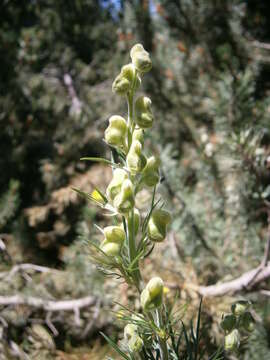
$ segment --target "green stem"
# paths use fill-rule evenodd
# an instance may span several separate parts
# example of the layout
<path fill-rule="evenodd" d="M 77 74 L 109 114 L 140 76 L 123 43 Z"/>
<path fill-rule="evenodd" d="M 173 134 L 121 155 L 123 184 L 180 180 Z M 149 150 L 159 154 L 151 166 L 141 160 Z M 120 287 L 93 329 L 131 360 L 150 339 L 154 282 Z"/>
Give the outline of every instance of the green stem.
<path fill-rule="evenodd" d="M 134 95 L 132 90 L 127 96 L 128 112 L 128 149 L 130 148 L 132 141 L 132 136 L 134 129 L 133 109 L 133 101 Z"/>
<path fill-rule="evenodd" d="M 133 92 L 129 92 L 127 96 L 128 110 L 128 126 L 131 130 L 133 123 Z"/>
<path fill-rule="evenodd" d="M 159 336 L 158 337 L 159 344 L 160 346 L 161 356 L 161 360 L 168 360 L 168 351 L 166 341 L 163 337 Z M 159 328 L 159 329 L 163 330 L 163 323 L 161 307 L 156 310 L 156 324 Z"/>
<path fill-rule="evenodd" d="M 127 217 L 128 242 L 128 246 L 129 260 L 131 264 L 137 255 L 135 233 L 134 214 L 134 210 L 133 208 Z M 132 135 L 135 127 L 134 125 L 133 112 L 134 108 L 133 104 L 134 94 L 133 88 L 127 95 L 128 113 L 128 149 L 130 148 L 132 140 Z M 136 287 L 140 292 L 140 286 L 141 278 L 138 261 L 136 261 L 134 265 L 135 269 L 132 272 L 132 278 L 134 279 Z"/>
<path fill-rule="evenodd" d="M 137 254 L 136 243 L 135 230 L 134 213 L 134 209 L 132 209 L 127 218 L 127 222 L 128 226 L 127 225 L 128 231 L 128 244 L 129 258 L 130 264 L 136 258 Z M 140 284 L 141 278 L 138 261 L 137 263 L 137 260 L 134 265 L 135 269 L 133 270 L 132 271 L 132 276 L 135 282 L 135 284 L 139 291 L 140 291 Z"/>

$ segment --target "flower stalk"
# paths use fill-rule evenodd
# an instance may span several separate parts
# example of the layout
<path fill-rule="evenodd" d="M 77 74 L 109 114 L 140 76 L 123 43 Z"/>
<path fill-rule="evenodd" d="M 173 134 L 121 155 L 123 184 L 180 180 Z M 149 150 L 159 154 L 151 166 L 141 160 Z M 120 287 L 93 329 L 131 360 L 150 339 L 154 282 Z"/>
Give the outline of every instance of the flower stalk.
<path fill-rule="evenodd" d="M 129 260 L 132 265 L 133 263 L 133 268 L 131 269 L 132 273 L 132 278 L 133 276 L 135 283 L 136 287 L 140 292 L 140 287 L 141 275 L 140 273 L 138 261 L 134 261 L 136 257 L 137 251 L 136 253 L 135 232 L 135 231 L 134 210 L 135 209 L 132 209 L 130 215 L 127 220 L 128 227 L 128 244 Z"/>
<path fill-rule="evenodd" d="M 158 335 L 158 339 L 160 347 L 161 356 L 161 360 L 168 360 L 168 351 L 167 347 L 166 338 L 164 338 L 165 333 L 163 327 L 163 321 L 161 308 L 157 308 L 159 309 L 156 309 L 156 323 L 160 330 L 160 335 Z"/>
<path fill-rule="evenodd" d="M 149 359 L 148 355 L 154 353 L 157 345 L 160 350 L 161 360 L 169 360 L 165 329 L 167 327 L 162 323 L 163 295 L 163 280 L 158 277 L 153 277 L 144 288 L 140 267 L 141 262 L 152 252 L 155 243 L 163 241 L 166 237 L 167 227 L 170 221 L 170 215 L 166 210 L 159 208 L 155 202 L 156 187 L 160 178 L 159 170 L 160 160 L 154 156 L 146 157 L 144 153 L 144 133 L 153 126 L 154 118 L 151 108 L 151 99 L 145 96 L 140 96 L 135 99 L 136 92 L 141 83 L 142 76 L 151 69 L 152 65 L 150 57 L 141 44 L 137 44 L 130 51 L 132 63 L 123 66 L 120 73 L 113 82 L 112 88 L 113 92 L 127 98 L 128 116 L 127 121 L 121 115 L 112 115 L 109 120 L 109 125 L 105 131 L 105 141 L 113 150 L 112 162 L 105 159 L 100 160 L 111 165 L 113 169 L 113 176 L 104 195 L 97 188 L 88 198 L 92 199 L 104 209 L 110 212 L 115 221 L 115 225 L 100 229 L 104 237 L 100 245 L 93 244 L 92 258 L 98 263 L 99 267 L 104 269 L 104 273 L 115 274 L 125 279 L 128 284 L 136 287 L 139 294 L 143 313 L 131 318 L 129 323 L 125 326 L 124 336 L 131 360 L 139 358 Z M 135 206 L 137 193 L 145 188 L 154 193 L 146 216 L 143 220 L 139 211 Z M 119 354 L 124 353 L 119 348 Z M 98 194 L 96 198 L 92 194 Z"/>

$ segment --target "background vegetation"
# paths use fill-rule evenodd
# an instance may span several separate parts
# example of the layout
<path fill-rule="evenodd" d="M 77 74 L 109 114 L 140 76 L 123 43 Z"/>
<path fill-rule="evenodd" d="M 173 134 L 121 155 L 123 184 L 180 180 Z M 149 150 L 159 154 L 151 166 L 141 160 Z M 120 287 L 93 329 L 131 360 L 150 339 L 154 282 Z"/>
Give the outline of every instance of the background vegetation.
<path fill-rule="evenodd" d="M 155 116 L 155 125 L 147 141 L 153 152 L 160 154 L 163 165 L 163 183 L 159 190 L 165 195 L 173 213 L 173 223 L 166 241 L 153 255 L 144 268 L 146 280 L 154 274 L 161 275 L 166 282 L 168 302 L 179 289 L 179 306 L 188 306 L 182 317 L 187 322 L 196 314 L 201 294 L 205 295 L 202 316 L 203 331 L 202 342 L 209 356 L 222 342 L 223 336 L 218 324 L 224 311 L 228 313 L 232 300 L 246 298 L 253 301 L 257 326 L 250 342 L 243 347 L 239 359 L 268 359 L 270 335 L 269 280 L 261 275 L 268 267 L 270 179 L 270 101 L 269 92 L 270 70 L 270 5 L 268 1 L 212 0 L 147 1 L 143 0 L 109 1 L 87 0 L 59 1 L 47 0 L 35 1 L 3 0 L 0 5 L 0 239 L 0 359 L 17 357 L 23 359 L 103 359 L 108 348 L 100 342 L 100 329 L 117 338 L 122 326 L 109 311 L 118 307 L 111 302 L 117 298 L 127 305 L 135 299 L 124 286 L 102 276 L 92 265 L 84 241 L 99 236 L 93 224 L 106 225 L 107 219 L 75 194 L 71 188 L 76 187 L 89 192 L 95 185 L 104 190 L 111 177 L 110 170 L 102 166 L 79 162 L 81 156 L 107 156 L 102 137 L 109 116 L 114 113 L 123 114 L 123 105 L 111 92 L 111 85 L 122 64 L 127 62 L 128 52 L 134 43 L 141 42 L 151 54 L 153 69 L 145 80 L 145 92 L 151 95 Z M 241 283 L 237 289 L 215 295 L 204 287 L 238 278 L 259 266 L 260 271 L 247 283 Z M 67 311 L 49 308 L 48 299 L 55 305 L 59 300 L 89 299 L 87 306 L 73 306 Z M 31 299 L 43 299 L 42 304 L 31 303 Z M 142 193 L 141 208 L 148 195 Z M 228 353 L 224 358 L 234 358 Z"/>

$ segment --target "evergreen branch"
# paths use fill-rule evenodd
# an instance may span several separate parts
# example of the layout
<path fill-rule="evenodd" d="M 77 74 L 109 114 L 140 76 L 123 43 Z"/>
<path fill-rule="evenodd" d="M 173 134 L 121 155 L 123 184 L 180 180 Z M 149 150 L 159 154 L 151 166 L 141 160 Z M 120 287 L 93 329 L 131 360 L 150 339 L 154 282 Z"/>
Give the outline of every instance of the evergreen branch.
<path fill-rule="evenodd" d="M 187 205 L 183 198 L 175 191 L 173 190 L 169 181 L 162 171 L 162 173 L 164 181 L 163 181 L 171 198 L 173 199 L 174 197 L 178 200 L 182 207 L 182 211 L 186 211 L 188 215 L 191 220 L 191 225 L 194 232 L 200 241 L 203 247 L 212 254 L 212 255 L 217 256 L 216 252 L 211 248 L 204 237 L 202 229 L 198 225 L 194 216 L 187 208 Z"/>

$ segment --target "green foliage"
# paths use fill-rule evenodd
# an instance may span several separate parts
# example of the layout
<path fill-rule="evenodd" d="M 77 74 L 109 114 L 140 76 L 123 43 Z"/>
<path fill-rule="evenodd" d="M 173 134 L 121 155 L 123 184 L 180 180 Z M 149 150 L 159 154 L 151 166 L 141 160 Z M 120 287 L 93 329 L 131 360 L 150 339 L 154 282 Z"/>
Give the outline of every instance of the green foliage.
<path fill-rule="evenodd" d="M 3 229 L 14 216 L 19 206 L 19 182 L 14 180 L 10 180 L 9 187 L 7 191 L 1 196 L 0 201 L 0 230 Z"/>
<path fill-rule="evenodd" d="M 92 159 L 109 158 L 102 141 L 106 121 L 112 112 L 125 115 L 121 100 L 111 93 L 111 84 L 134 43 L 140 41 L 151 54 L 153 70 L 143 78 L 143 83 L 136 81 L 139 97 L 144 90 L 152 100 L 151 110 L 155 118 L 155 127 L 145 133 L 145 156 L 161 154 L 161 181 L 156 194 L 162 194 L 173 210 L 173 220 L 167 243 L 142 249 L 139 258 L 151 254 L 157 270 L 162 271 L 170 283 L 184 284 L 190 281 L 205 285 L 236 277 L 259 264 L 263 255 L 267 226 L 265 201 L 269 201 L 270 132 L 269 105 L 269 5 L 267 1 L 166 0 L 154 1 L 130 0 L 117 2 L 92 0 L 58 1 L 46 0 L 41 1 L 2 1 L 0 5 L 0 166 L 1 170 L 0 191 L 1 258 L 7 259 L 1 265 L 2 272 L 20 262 L 40 264 L 58 269 L 60 273 L 37 274 L 24 269 L 9 281 L 1 273 L 0 281 L 1 295 L 30 295 L 61 299 L 101 293 L 107 303 L 118 294 L 110 280 L 104 281 L 95 269 L 86 250 L 89 241 L 97 246 L 100 240 L 93 225 L 97 223 L 100 228 L 108 225 L 108 220 L 101 212 L 107 201 L 105 190 L 111 175 L 104 165 L 123 166 L 123 154 L 113 151 L 111 159 L 93 164 L 77 160 L 86 154 Z M 46 313 L 1 307 L 1 315 L 7 322 L 0 343 L 9 349 L 11 340 L 25 345 L 24 351 L 34 357 L 41 344 L 30 344 L 28 339 L 33 337 L 30 321 L 42 322 Z M 75 324 L 73 314 L 59 314 L 52 320 L 61 335 L 54 338 L 57 349 L 68 349 L 68 343 L 79 346 L 80 334 L 93 315 L 90 311 L 82 311 L 81 327 Z M 241 348 L 243 358 L 267 358 L 269 350 L 266 314 L 261 314 L 263 323 L 251 336 L 253 340 Z M 205 301 L 203 311 L 208 312 L 207 325 L 203 338 L 207 343 L 206 358 L 220 341 L 221 329 L 217 329 L 216 322 L 224 310 Z M 105 314 L 106 321 L 96 324 L 116 340 L 111 318 Z M 197 307 L 196 300 L 183 285 L 181 292 L 185 299 Z M 90 209 L 85 203 L 89 196 L 102 206 L 98 209 Z M 258 293 L 253 299 L 263 307 L 268 301 Z M 131 86 L 129 69 L 123 69 L 125 84 Z M 144 181 L 151 185 L 158 180 L 146 172 Z M 126 295 L 129 307 L 134 306 L 134 293 Z M 40 356 L 53 357 L 51 350 L 40 350 Z M 133 274 L 138 257 L 126 267 Z M 152 211 L 140 227 L 145 231 Z M 81 189 L 82 199 L 73 192 L 72 188 Z M 186 345 L 181 341 L 181 351 L 186 352 Z M 190 346 L 194 344 L 187 329 Z M 157 255 L 162 245 L 162 257 Z"/>

